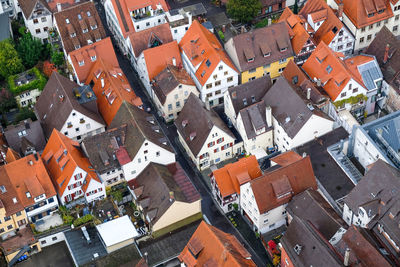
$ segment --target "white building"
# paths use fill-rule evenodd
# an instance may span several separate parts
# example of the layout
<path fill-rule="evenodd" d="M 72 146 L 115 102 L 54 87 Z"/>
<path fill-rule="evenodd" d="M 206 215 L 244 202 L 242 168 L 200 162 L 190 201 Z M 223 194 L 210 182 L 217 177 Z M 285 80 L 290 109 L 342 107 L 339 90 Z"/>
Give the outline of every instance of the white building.
<path fill-rule="evenodd" d="M 267 169 L 261 177 L 252 180 L 240 186 L 240 205 L 241 211 L 244 216 L 251 224 L 254 231 L 263 234 L 286 224 L 287 217 L 285 208 L 287 204 L 293 196 L 298 194 L 309 188 L 317 189 L 317 184 L 309 157 L 302 157 L 291 151 L 275 157 L 285 161 L 285 165 L 270 171 Z"/>
<path fill-rule="evenodd" d="M 343 53 L 346 57 L 352 54 L 355 41 L 354 37 L 347 27 L 342 23 L 340 14 L 335 14 L 333 11 L 324 0 L 309 0 L 300 11 L 299 15 L 303 16 L 307 21 L 304 25 L 307 31 L 314 31 L 313 37 L 317 44 L 323 42 L 329 46 L 334 51 Z"/>
<path fill-rule="evenodd" d="M 49 7 L 46 1 L 40 0 L 30 0 L 28 1 L 19 1 L 19 6 L 22 11 L 22 15 L 26 26 L 29 31 L 32 35 L 34 37 L 38 38 L 42 40 L 42 42 L 47 42 L 49 28 L 53 27 L 53 23 L 52 12 Z"/>
<path fill-rule="evenodd" d="M 238 78 L 239 74 L 234 65 L 215 36 L 197 21 L 194 21 L 189 29 L 179 44 L 182 55 L 183 65 L 195 83 L 200 93 L 200 99 L 208 105 L 213 106 L 223 104 L 223 95 L 228 88 L 238 85 Z"/>
<path fill-rule="evenodd" d="M 110 125 L 110 129 L 126 125 L 127 128 L 125 137 L 123 142 L 113 142 L 116 158 L 121 166 L 126 181 L 129 181 L 137 177 L 150 162 L 163 165 L 167 165 L 175 162 L 175 153 L 169 144 L 160 127 L 157 123 L 152 115 L 128 103 L 124 102 L 117 113 Z"/>
<path fill-rule="evenodd" d="M 272 108 L 272 123 L 274 130 L 274 143 L 279 151 L 286 151 L 303 144 L 327 133 L 333 130 L 333 125 L 334 121 L 321 111 L 315 108 L 311 101 L 302 97 L 288 82 L 285 78 L 281 77 L 277 81 L 266 94 L 263 99 L 267 107 Z"/>
<path fill-rule="evenodd" d="M 155 81 L 152 85 L 152 90 L 153 100 L 162 117 L 168 122 L 176 119 L 191 93 L 197 96 L 200 95 L 193 81 L 184 68 L 180 68 L 172 65 L 169 65 L 153 79 Z"/>
<path fill-rule="evenodd" d="M 342 15 L 342 20 L 355 38 L 354 52 L 360 52 L 361 50 L 369 45 L 380 30 L 384 25 L 396 36 L 400 34 L 399 24 L 400 22 L 400 9 L 398 3 L 395 1 L 386 0 L 382 1 L 374 0 L 370 2 L 372 6 L 366 7 L 366 2 L 359 0 L 328 0 L 328 4 L 334 9 L 343 10 Z"/>
<path fill-rule="evenodd" d="M 198 169 L 205 169 L 215 164 L 231 158 L 242 152 L 243 146 L 243 142 L 237 142 L 237 140 L 230 130 L 214 110 L 206 110 L 203 104 L 197 96 L 191 94 L 188 99 L 184 107 L 175 122 L 177 128 L 179 140 L 189 156 Z"/>
<path fill-rule="evenodd" d="M 53 130 L 56 129 L 75 141 L 82 141 L 85 137 L 100 133 L 105 130 L 105 124 L 97 109 L 96 97 L 90 86 L 79 86 L 57 72 L 53 72 L 35 106 L 35 111 L 37 116 L 43 127 L 46 137 L 49 138 Z"/>

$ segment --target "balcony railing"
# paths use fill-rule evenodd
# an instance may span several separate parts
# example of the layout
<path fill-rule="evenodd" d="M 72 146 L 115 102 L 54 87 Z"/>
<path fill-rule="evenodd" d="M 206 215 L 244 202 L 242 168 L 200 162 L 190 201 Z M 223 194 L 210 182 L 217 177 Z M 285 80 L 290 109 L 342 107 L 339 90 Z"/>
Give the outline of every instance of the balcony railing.
<path fill-rule="evenodd" d="M 145 13 L 136 14 L 132 12 L 131 16 L 134 22 L 136 22 L 150 18 L 156 16 L 163 14 L 164 14 L 164 11 L 161 9 L 153 11 L 153 14 L 149 11 Z"/>

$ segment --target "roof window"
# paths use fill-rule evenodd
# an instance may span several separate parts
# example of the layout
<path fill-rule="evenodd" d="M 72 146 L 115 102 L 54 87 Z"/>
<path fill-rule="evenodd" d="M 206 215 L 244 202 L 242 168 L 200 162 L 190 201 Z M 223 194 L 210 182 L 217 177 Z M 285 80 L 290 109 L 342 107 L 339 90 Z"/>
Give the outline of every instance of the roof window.
<path fill-rule="evenodd" d="M 27 193 L 26 191 L 26 196 L 27 198 L 31 198 L 31 195 L 29 191 Z"/>
<path fill-rule="evenodd" d="M 298 82 L 298 76 L 296 75 L 292 77 L 292 84 L 297 84 Z"/>
<path fill-rule="evenodd" d="M 253 62 L 255 58 L 253 57 L 251 58 L 250 59 L 249 57 L 248 62 Z"/>
<path fill-rule="evenodd" d="M 297 244 L 294 246 L 294 250 L 297 255 L 299 255 L 301 251 L 302 247 L 301 245 Z"/>
<path fill-rule="evenodd" d="M 7 191 L 4 185 L 1 185 L 0 188 L 1 193 L 6 193 Z"/>
<path fill-rule="evenodd" d="M 82 18 L 81 14 L 76 15 L 78 16 L 78 20 L 82 20 Z"/>
<path fill-rule="evenodd" d="M 338 29 L 336 26 L 332 28 L 332 31 L 335 35 L 336 33 L 338 30 Z"/>
<path fill-rule="evenodd" d="M 70 22 L 68 18 L 65 19 L 65 20 L 68 25 Z"/>
<path fill-rule="evenodd" d="M 87 11 L 86 13 L 89 18 L 91 15 L 90 11 Z"/>
<path fill-rule="evenodd" d="M 207 67 L 210 67 L 211 63 L 209 59 L 207 59 L 206 64 Z"/>
<path fill-rule="evenodd" d="M 203 70 L 202 74 L 201 72 L 201 77 L 204 77 L 205 73 L 205 70 Z"/>
<path fill-rule="evenodd" d="M 331 73 L 332 69 L 332 68 L 329 64 L 326 68 L 326 71 L 329 73 L 327 74 Z"/>
<path fill-rule="evenodd" d="M 18 203 L 17 198 L 15 197 L 12 199 L 14 204 Z"/>
<path fill-rule="evenodd" d="M 247 105 L 247 99 L 245 98 L 243 98 L 243 104 L 246 105 Z"/>

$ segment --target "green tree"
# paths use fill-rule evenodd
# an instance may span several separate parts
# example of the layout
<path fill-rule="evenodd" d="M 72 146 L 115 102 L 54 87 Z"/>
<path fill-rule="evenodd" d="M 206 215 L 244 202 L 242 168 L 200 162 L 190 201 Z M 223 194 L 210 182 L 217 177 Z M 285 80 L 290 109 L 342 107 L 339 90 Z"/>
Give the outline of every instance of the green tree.
<path fill-rule="evenodd" d="M 10 75 L 16 74 L 21 72 L 25 69 L 20 58 L 15 48 L 9 39 L 7 39 L 0 42 L 0 76 L 4 79 L 5 79 Z"/>
<path fill-rule="evenodd" d="M 3 114 L 7 112 L 11 109 L 17 107 L 17 103 L 16 103 L 15 99 L 10 91 L 5 88 L 2 88 L 0 91 L 0 112 Z"/>
<path fill-rule="evenodd" d="M 64 56 L 63 52 L 55 51 L 53 51 L 51 55 L 51 62 L 54 64 L 58 67 L 64 64 Z"/>
<path fill-rule="evenodd" d="M 34 113 L 31 109 L 24 107 L 25 108 L 21 108 L 19 112 L 16 116 L 15 123 L 16 123 L 23 120 L 30 118 L 34 121 L 36 120 L 36 117 Z"/>
<path fill-rule="evenodd" d="M 22 61 L 26 68 L 30 68 L 37 64 L 43 53 L 44 47 L 41 41 L 37 38 L 31 37 L 33 36 L 29 33 L 25 33 L 19 40 L 17 46 L 17 50 L 22 60 Z"/>
<path fill-rule="evenodd" d="M 236 20 L 241 22 L 244 23 L 250 22 L 254 17 L 258 15 L 262 7 L 261 2 L 258 0 L 229 0 L 227 4 L 227 10 L 228 14 Z"/>
<path fill-rule="evenodd" d="M 298 4 L 298 0 L 295 0 L 295 3 L 293 8 L 293 12 L 294 14 L 298 14 L 298 8 L 299 10 Z"/>

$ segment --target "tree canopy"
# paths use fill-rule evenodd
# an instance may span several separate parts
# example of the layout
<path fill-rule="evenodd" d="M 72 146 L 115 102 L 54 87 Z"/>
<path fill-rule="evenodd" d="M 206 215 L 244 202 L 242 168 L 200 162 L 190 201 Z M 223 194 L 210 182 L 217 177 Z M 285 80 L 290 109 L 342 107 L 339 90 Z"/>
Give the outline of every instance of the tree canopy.
<path fill-rule="evenodd" d="M 30 33 L 27 33 L 22 35 L 22 37 L 18 40 L 17 49 L 18 52 L 21 58 L 23 63 L 26 68 L 31 68 L 37 64 L 40 59 L 42 59 L 46 48 L 38 38 L 34 38 Z"/>
<path fill-rule="evenodd" d="M 24 70 L 24 66 L 22 63 L 22 61 L 13 45 L 10 40 L 7 39 L 0 42 L 0 76 L 5 80 L 8 76 L 22 72 Z"/>
<path fill-rule="evenodd" d="M 243 23 L 246 23 L 250 21 L 256 17 L 259 13 L 262 7 L 261 2 L 258 0 L 229 0 L 227 4 L 227 10 L 228 14 L 236 20 Z"/>

